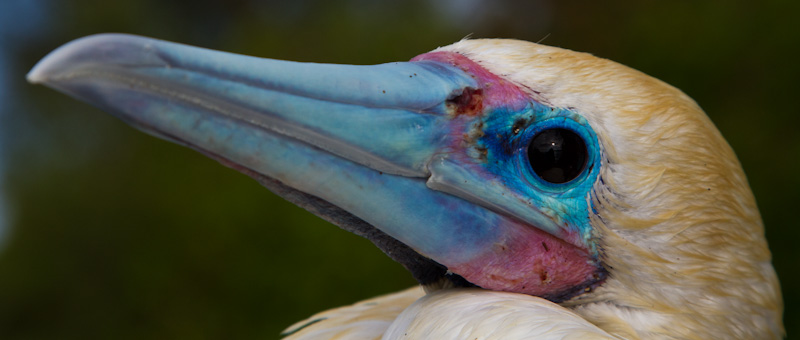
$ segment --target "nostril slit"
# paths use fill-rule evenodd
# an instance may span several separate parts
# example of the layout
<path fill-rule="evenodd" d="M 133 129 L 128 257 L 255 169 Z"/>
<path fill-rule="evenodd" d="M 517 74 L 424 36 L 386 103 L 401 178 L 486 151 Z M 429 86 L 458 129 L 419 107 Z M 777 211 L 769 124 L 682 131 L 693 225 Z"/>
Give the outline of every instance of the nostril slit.
<path fill-rule="evenodd" d="M 449 98 L 446 102 L 449 110 L 456 116 L 465 114 L 467 115 L 474 116 L 481 113 L 483 109 L 483 89 L 464 88 L 459 94 Z"/>

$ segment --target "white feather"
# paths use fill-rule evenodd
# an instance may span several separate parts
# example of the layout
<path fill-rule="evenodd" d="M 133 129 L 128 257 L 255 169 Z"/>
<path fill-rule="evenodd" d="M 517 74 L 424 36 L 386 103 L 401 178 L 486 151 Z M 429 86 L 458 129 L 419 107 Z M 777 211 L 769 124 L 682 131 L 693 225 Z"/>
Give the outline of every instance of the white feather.
<path fill-rule="evenodd" d="M 490 291 L 473 288 L 437 290 L 418 300 L 400 314 L 382 338 L 384 340 L 410 339 L 479 339 L 483 340 L 500 339 L 617 339 L 573 312 L 547 300 L 533 296 L 504 292 Z"/>

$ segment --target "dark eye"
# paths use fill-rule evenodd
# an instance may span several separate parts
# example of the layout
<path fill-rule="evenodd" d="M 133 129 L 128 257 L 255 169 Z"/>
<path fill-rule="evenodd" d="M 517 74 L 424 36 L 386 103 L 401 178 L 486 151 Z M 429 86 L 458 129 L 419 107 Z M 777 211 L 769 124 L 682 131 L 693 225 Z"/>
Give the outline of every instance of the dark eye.
<path fill-rule="evenodd" d="M 528 157 L 532 168 L 537 175 L 544 180 L 551 183 L 565 183 L 574 179 L 580 175 L 586 165 L 587 155 L 587 149 L 584 140 L 577 134 L 570 130 L 562 128 L 554 128 L 541 131 L 534 136 L 528 148 Z"/>

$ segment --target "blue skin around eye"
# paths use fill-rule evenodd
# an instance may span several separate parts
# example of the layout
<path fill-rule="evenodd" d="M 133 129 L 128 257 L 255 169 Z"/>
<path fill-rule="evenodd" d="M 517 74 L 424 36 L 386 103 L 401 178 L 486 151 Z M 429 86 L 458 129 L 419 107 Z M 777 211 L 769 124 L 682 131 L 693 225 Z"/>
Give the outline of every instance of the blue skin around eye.
<path fill-rule="evenodd" d="M 585 119 L 576 112 L 566 109 L 550 107 L 534 102 L 522 110 L 511 112 L 504 108 L 497 109 L 483 118 L 484 135 L 478 142 L 476 147 L 485 149 L 486 161 L 484 165 L 486 171 L 501 179 L 506 187 L 523 197 L 529 198 L 541 209 L 556 215 L 551 217 L 567 225 L 569 229 L 578 232 L 587 242 L 591 235 L 591 226 L 589 222 L 590 202 L 587 197 L 591 192 L 599 173 L 601 154 L 596 134 Z M 559 184 L 550 183 L 543 180 L 532 170 L 527 153 L 527 147 L 537 133 L 551 128 L 564 128 L 575 132 L 586 142 L 587 154 L 587 162 L 581 174 L 571 181 Z M 588 242 L 593 249 L 593 242 Z"/>

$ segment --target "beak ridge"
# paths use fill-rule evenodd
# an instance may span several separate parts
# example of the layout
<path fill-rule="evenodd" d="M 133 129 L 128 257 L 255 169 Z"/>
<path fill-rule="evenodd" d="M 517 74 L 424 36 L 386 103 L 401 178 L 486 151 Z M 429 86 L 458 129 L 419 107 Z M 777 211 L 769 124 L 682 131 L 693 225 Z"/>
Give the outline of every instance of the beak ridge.
<path fill-rule="evenodd" d="M 101 34 L 76 40 L 57 49 L 37 64 L 26 76 L 31 83 L 43 83 L 108 110 L 127 122 L 164 138 L 175 140 L 174 136 L 166 136 L 161 129 L 128 112 L 137 112 L 147 102 L 163 100 L 165 105 L 198 108 L 241 122 L 254 125 L 296 139 L 358 163 L 386 173 L 417 177 L 428 176 L 426 165 L 446 134 L 438 125 L 447 113 L 446 99 L 459 95 L 465 88 L 476 86 L 475 80 L 456 67 L 431 61 L 391 63 L 365 66 L 301 63 L 250 57 L 124 34 Z M 135 101 L 125 100 L 132 95 L 139 98 Z M 123 107 L 121 102 L 126 102 L 134 107 Z"/>

